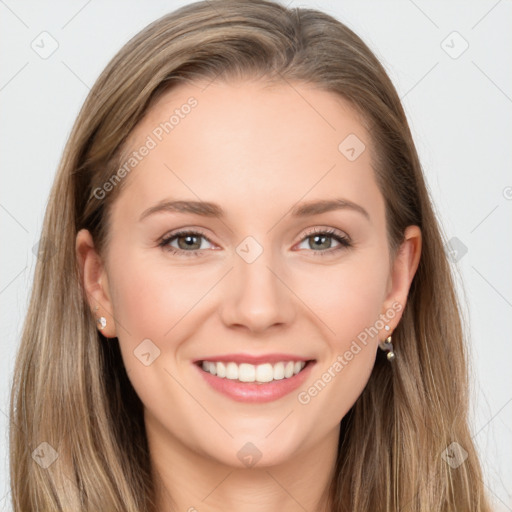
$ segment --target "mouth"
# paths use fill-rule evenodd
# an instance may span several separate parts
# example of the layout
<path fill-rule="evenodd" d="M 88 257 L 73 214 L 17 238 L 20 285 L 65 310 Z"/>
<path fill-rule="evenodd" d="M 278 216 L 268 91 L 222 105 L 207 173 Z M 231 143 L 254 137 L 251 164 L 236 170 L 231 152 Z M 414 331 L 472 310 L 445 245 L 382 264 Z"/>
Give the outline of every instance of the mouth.
<path fill-rule="evenodd" d="M 278 354 L 256 357 L 238 354 L 239 355 L 213 356 L 208 359 L 195 360 L 193 365 L 208 386 L 216 392 L 222 394 L 235 401 L 253 404 L 262 404 L 278 400 L 290 395 L 309 379 L 316 360 L 301 358 L 284 354 Z M 236 363 L 231 359 L 237 359 Z"/>
<path fill-rule="evenodd" d="M 243 363 L 237 363 L 232 361 L 199 360 L 194 362 L 202 371 L 218 378 L 229 380 L 239 383 L 265 384 L 277 381 L 284 381 L 292 378 L 301 373 L 308 367 L 314 364 L 317 361 L 313 359 L 305 360 L 288 360 L 284 359 L 273 363 L 268 362 L 259 364 Z"/>

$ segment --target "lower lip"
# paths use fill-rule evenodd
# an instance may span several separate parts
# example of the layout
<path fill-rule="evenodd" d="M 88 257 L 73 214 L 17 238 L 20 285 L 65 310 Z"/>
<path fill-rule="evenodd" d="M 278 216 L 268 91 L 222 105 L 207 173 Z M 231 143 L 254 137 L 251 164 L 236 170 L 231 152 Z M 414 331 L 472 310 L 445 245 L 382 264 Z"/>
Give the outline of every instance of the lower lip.
<path fill-rule="evenodd" d="M 309 375 L 316 361 L 309 361 L 303 369 L 297 374 L 292 377 L 259 384 L 254 382 L 250 383 L 244 383 L 234 380 L 215 376 L 210 373 L 203 370 L 199 365 L 195 364 L 194 365 L 209 385 L 219 392 L 238 402 L 263 403 L 277 400 L 292 392 L 302 385 Z"/>

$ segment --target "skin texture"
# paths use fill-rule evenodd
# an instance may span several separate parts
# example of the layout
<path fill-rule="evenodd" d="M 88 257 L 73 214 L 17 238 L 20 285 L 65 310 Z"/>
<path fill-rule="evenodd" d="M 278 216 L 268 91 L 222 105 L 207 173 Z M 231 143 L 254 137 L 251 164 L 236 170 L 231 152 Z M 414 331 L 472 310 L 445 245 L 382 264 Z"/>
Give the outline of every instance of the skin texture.
<path fill-rule="evenodd" d="M 394 261 L 390 261 L 385 221 L 384 199 L 377 186 L 370 161 L 371 139 L 350 105 L 333 94 L 299 84 L 270 86 L 262 82 L 245 80 L 204 85 L 182 85 L 162 96 L 130 136 L 130 148 L 138 149 L 155 128 L 193 95 L 199 102 L 126 177 L 127 183 L 112 208 L 111 240 L 103 259 L 96 253 L 90 234 L 83 229 L 77 236 L 77 251 L 91 308 L 99 306 L 96 316 L 106 316 L 105 336 L 118 338 L 130 380 L 143 403 L 150 451 L 158 482 L 160 511 L 171 510 L 168 492 L 174 499 L 178 510 L 271 511 L 322 510 L 325 504 L 323 493 L 333 472 L 340 421 L 361 393 L 371 374 L 379 342 L 389 335 L 383 328 L 334 376 L 306 405 L 298 401 L 297 394 L 309 388 L 348 350 L 358 335 L 398 304 L 403 308 L 421 252 L 421 232 L 415 225 L 407 228 L 404 242 Z M 259 354 L 285 352 L 317 360 L 305 385 L 277 401 L 259 404 L 236 402 L 207 386 L 191 361 L 215 354 L 240 353 Z M 159 212 L 139 221 L 140 214 L 164 199 L 199 200 L 217 203 L 227 212 L 223 220 L 187 213 Z M 304 201 L 343 198 L 364 207 L 370 218 L 348 208 L 296 219 L 288 211 Z M 207 238 L 194 239 L 200 255 L 174 255 L 158 246 L 159 239 L 181 228 L 202 231 Z M 352 162 L 337 147 L 349 134 L 356 134 L 367 148 Z M 133 352 L 147 338 L 161 351 L 149 367 L 142 364 Z M 235 250 L 250 235 L 264 251 L 250 264 Z M 310 228 L 334 228 L 339 235 L 349 237 L 353 246 L 345 248 L 332 237 L 316 242 Z M 236 455 L 248 443 L 255 444 L 262 458 L 249 468 Z M 387 322 L 392 332 L 400 320 L 401 311 Z M 190 252 L 182 238 L 169 244 Z"/>

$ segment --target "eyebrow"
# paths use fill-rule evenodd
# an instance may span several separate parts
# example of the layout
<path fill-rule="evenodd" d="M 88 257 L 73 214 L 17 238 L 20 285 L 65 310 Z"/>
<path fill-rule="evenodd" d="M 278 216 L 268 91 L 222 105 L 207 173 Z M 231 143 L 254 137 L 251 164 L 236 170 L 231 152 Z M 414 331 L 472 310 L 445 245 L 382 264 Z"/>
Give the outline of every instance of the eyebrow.
<path fill-rule="evenodd" d="M 139 218 L 139 222 L 151 215 L 164 212 L 197 214 L 204 217 L 221 218 L 225 218 L 225 212 L 219 205 L 211 202 L 183 200 L 163 200 L 144 211 Z M 302 203 L 292 208 L 291 213 L 292 217 L 301 218 L 320 214 L 337 210 L 351 210 L 361 213 L 368 220 L 370 220 L 370 216 L 366 209 L 359 205 L 346 199 L 327 199 L 325 200 L 319 200 Z"/>

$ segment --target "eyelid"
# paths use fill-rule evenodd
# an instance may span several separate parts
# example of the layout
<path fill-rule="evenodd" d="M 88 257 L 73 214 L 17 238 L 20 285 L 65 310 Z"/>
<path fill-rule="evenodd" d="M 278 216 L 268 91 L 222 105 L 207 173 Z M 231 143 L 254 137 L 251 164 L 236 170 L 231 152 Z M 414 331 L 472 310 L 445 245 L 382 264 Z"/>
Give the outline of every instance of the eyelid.
<path fill-rule="evenodd" d="M 314 234 L 328 234 L 332 236 L 335 235 L 339 236 L 339 237 L 347 239 L 347 241 L 351 242 L 351 239 L 347 233 L 343 231 L 336 228 L 325 226 L 321 227 L 317 227 L 311 228 L 307 231 L 303 232 L 299 240 L 300 241 Z"/>
<path fill-rule="evenodd" d="M 320 227 L 316 226 L 308 229 L 302 233 L 298 241 L 302 241 L 306 237 L 316 233 L 325 233 L 336 234 L 340 236 L 344 237 L 351 241 L 351 239 L 346 232 L 343 231 L 336 228 L 325 226 Z M 180 234 L 200 234 L 211 243 L 213 243 L 207 234 L 200 228 L 195 227 L 191 227 L 181 228 L 171 231 L 160 237 L 159 242 L 166 239 L 176 236 Z"/>
<path fill-rule="evenodd" d="M 206 232 L 199 228 L 193 226 L 191 227 L 179 228 L 175 230 L 172 230 L 160 237 L 158 241 L 160 242 L 167 239 L 172 238 L 179 235 L 188 234 L 199 234 L 212 243 L 209 237 Z"/>

